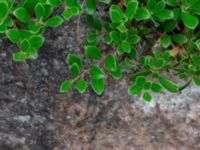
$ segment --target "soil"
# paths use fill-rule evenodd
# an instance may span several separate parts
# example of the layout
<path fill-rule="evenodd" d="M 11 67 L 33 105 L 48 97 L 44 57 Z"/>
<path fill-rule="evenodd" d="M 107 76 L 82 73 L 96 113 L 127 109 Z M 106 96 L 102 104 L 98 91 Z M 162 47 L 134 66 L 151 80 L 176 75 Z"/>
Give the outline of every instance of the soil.
<path fill-rule="evenodd" d="M 124 77 L 118 81 L 108 78 L 106 85 L 106 90 L 103 95 L 98 96 L 89 88 L 85 94 L 78 94 L 78 92 L 72 89 L 68 94 L 59 94 L 59 86 L 65 79 L 69 78 L 69 71 L 65 60 L 67 53 L 72 53 L 81 54 L 82 49 L 76 38 L 76 17 L 72 21 L 66 23 L 60 27 L 53 29 L 47 29 L 45 33 L 46 40 L 44 45 L 39 51 L 39 58 L 36 60 L 28 60 L 24 62 L 12 62 L 12 52 L 17 51 L 17 47 L 5 39 L 0 42 L 0 150 L 200 150 L 200 93 L 198 88 L 192 85 L 181 93 L 177 94 L 173 94 L 166 92 L 154 96 L 154 101 L 149 104 L 142 101 L 141 97 L 132 97 L 127 94 L 128 80 Z M 81 38 L 84 42 L 85 35 L 90 34 L 90 29 L 82 18 L 80 26 Z"/>

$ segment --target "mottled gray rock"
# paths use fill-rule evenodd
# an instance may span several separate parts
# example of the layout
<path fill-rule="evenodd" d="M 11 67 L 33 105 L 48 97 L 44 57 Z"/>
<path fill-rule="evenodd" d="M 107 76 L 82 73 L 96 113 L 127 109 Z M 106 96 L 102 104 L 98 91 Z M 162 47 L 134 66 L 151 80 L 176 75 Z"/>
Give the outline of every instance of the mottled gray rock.
<path fill-rule="evenodd" d="M 20 63 L 12 61 L 12 52 L 17 51 L 17 47 L 6 40 L 0 41 L 0 150 L 103 150 L 186 150 L 200 150 L 200 93 L 198 88 L 191 86 L 179 94 L 172 94 L 165 91 L 158 95 L 154 95 L 154 101 L 149 104 L 142 101 L 141 97 L 132 97 L 127 94 L 127 88 L 129 84 L 125 77 L 119 81 L 115 81 L 109 77 L 106 81 L 106 90 L 102 96 L 98 96 L 89 88 L 85 94 L 80 95 L 73 88 L 68 94 L 59 94 L 59 87 L 60 83 L 69 77 L 69 71 L 65 61 L 67 53 L 75 53 L 83 57 L 82 48 L 78 42 L 76 36 L 76 18 L 71 22 L 66 23 L 62 26 L 54 29 L 48 29 L 45 33 L 46 40 L 44 45 L 39 52 L 39 58 L 36 60 L 29 60 Z M 84 42 L 86 36 L 91 32 L 85 22 L 83 22 L 84 18 L 81 18 L 80 30 L 81 32 L 81 38 Z M 105 14 L 99 14 L 101 17 Z"/>

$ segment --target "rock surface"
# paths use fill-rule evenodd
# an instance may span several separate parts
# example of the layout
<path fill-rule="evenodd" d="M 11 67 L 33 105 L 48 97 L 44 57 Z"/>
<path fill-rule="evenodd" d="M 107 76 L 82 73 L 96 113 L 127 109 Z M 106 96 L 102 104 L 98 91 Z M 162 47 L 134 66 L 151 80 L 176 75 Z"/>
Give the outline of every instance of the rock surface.
<path fill-rule="evenodd" d="M 66 94 L 60 94 L 58 91 L 60 83 L 66 79 L 69 74 L 65 59 L 67 53 L 73 53 L 80 54 L 81 49 L 76 38 L 76 22 L 71 22 L 55 29 L 48 29 L 45 34 L 46 40 L 45 45 L 40 50 L 38 60 L 29 60 L 25 62 L 13 62 L 11 58 L 13 51 L 17 51 L 17 47 L 11 44 L 6 40 L 0 41 L 0 150 L 194 150 L 200 150 L 200 94 L 199 89 L 193 86 L 176 95 L 165 92 L 159 95 L 155 95 L 154 101 L 150 104 L 144 103 L 140 97 L 132 97 L 127 94 L 127 88 L 129 84 L 125 77 L 119 81 L 115 81 L 109 78 L 107 81 L 106 91 L 101 97 L 94 94 L 90 88 L 86 93 L 82 95 L 73 90 Z M 89 33 L 86 25 L 83 21 L 80 29 L 82 34 L 81 38 L 84 40 L 85 35 Z"/>

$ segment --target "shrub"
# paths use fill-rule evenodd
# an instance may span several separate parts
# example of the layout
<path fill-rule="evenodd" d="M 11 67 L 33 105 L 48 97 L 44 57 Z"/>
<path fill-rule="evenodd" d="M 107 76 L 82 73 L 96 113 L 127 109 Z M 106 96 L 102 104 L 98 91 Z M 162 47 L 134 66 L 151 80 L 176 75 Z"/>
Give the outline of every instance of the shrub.
<path fill-rule="evenodd" d="M 74 54 L 68 54 L 66 61 L 68 63 L 71 76 L 61 84 L 60 89 L 62 93 L 67 92 L 73 85 L 80 93 L 84 93 L 89 85 L 100 96 L 104 90 L 105 79 L 110 76 L 118 80 L 125 74 L 129 74 L 130 87 L 128 87 L 128 93 L 134 96 L 142 93 L 144 101 L 150 102 L 152 98 L 149 91 L 158 93 L 165 89 L 171 92 L 176 93 L 181 91 L 193 82 L 200 87 L 200 80 L 199 76 L 200 70 L 200 28 L 199 24 L 200 12 L 200 0 L 122 0 L 117 3 L 115 3 L 110 0 L 86 0 L 81 4 L 75 0 L 23 0 L 19 3 L 15 3 L 11 0 L 4 0 L 0 2 L 0 38 L 6 36 L 11 42 L 19 45 L 19 52 L 13 54 L 14 61 L 21 61 L 27 59 L 36 59 L 38 49 L 43 45 L 44 41 L 43 33 L 46 27 L 56 27 L 62 24 L 64 20 L 68 20 L 74 16 L 86 12 L 88 25 L 93 29 L 93 33 L 87 37 L 84 47 L 86 58 L 91 64 L 88 68 L 84 65 L 81 57 Z M 97 11 L 97 6 L 101 4 L 109 6 L 108 17 L 104 20 L 93 16 Z M 164 72 L 172 75 L 185 82 L 184 84 L 175 83 L 168 78 Z M 62 13 L 55 16 L 53 10 L 58 8 L 62 8 Z M 103 49 L 99 48 L 103 43 L 109 48 Z"/>

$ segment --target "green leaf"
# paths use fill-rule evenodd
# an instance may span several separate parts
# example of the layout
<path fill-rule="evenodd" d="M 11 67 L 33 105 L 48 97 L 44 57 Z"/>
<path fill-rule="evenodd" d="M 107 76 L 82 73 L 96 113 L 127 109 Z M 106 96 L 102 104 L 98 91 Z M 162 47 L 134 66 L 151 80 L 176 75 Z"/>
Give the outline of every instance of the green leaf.
<path fill-rule="evenodd" d="M 34 35 L 30 37 L 29 41 L 32 47 L 41 47 L 43 45 L 44 41 L 44 37 L 43 37 L 40 35 Z"/>
<path fill-rule="evenodd" d="M 200 65 L 200 57 L 197 55 L 196 54 L 192 54 L 191 57 L 192 62 L 195 64 Z"/>
<path fill-rule="evenodd" d="M 9 40 L 13 43 L 17 43 L 18 42 L 20 38 L 20 34 L 18 30 L 16 29 L 9 29 L 11 30 L 7 30 L 6 33 L 7 36 Z"/>
<path fill-rule="evenodd" d="M 37 49 L 32 47 L 31 47 L 27 49 L 28 58 L 35 59 L 37 59 L 38 55 Z"/>
<path fill-rule="evenodd" d="M 147 79 L 143 76 L 137 76 L 135 83 L 135 85 L 143 87 L 144 83 L 145 85 L 146 80 Z"/>
<path fill-rule="evenodd" d="M 128 53 L 132 52 L 131 51 L 131 45 L 127 42 L 123 42 L 119 45 L 118 49 L 117 49 L 119 54 Z"/>
<path fill-rule="evenodd" d="M 181 13 L 181 17 L 184 25 L 188 28 L 193 30 L 198 26 L 199 22 L 199 20 L 196 16 L 192 15 L 189 13 L 185 11 L 182 11 Z"/>
<path fill-rule="evenodd" d="M 200 86 L 200 78 L 195 76 L 194 75 L 193 80 L 196 86 Z"/>
<path fill-rule="evenodd" d="M 143 89 L 147 90 L 151 89 L 152 85 L 151 82 L 148 81 L 143 84 Z"/>
<path fill-rule="evenodd" d="M 80 80 L 79 78 L 79 82 L 78 80 L 75 86 L 75 87 L 78 91 L 78 92 L 82 94 L 83 93 L 84 93 L 87 87 L 87 83 L 82 77 Z"/>
<path fill-rule="evenodd" d="M 133 96 L 138 94 L 142 91 L 142 87 L 134 84 L 128 88 L 128 94 L 129 94 Z"/>
<path fill-rule="evenodd" d="M 117 68 L 117 64 L 116 57 L 110 54 L 108 55 L 107 55 L 104 66 L 107 70 L 111 71 L 115 71 Z"/>
<path fill-rule="evenodd" d="M 101 77 L 101 79 L 92 79 L 90 83 L 92 88 L 96 94 L 101 95 L 103 93 L 104 89 L 104 81 Z"/>
<path fill-rule="evenodd" d="M 164 87 L 169 91 L 174 93 L 179 92 L 179 89 L 174 83 L 163 76 L 159 76 L 159 78 L 158 76 L 159 80 L 163 87 Z"/>
<path fill-rule="evenodd" d="M 195 45 L 196 45 L 198 50 L 200 50 L 200 39 L 199 39 L 195 41 Z"/>
<path fill-rule="evenodd" d="M 157 61 L 155 65 L 157 68 L 163 68 L 165 64 L 165 60 L 163 58 L 159 58 L 158 60 L 157 58 Z"/>
<path fill-rule="evenodd" d="M 38 2 L 34 9 L 37 20 L 42 21 L 44 19 L 45 15 L 45 9 L 42 3 L 39 2 L 39 4 Z"/>
<path fill-rule="evenodd" d="M 175 43 L 183 44 L 187 42 L 188 40 L 186 36 L 182 34 L 176 34 L 172 36 L 173 41 L 177 42 Z"/>
<path fill-rule="evenodd" d="M 26 52 L 27 52 L 30 46 L 30 44 L 28 40 L 27 39 L 23 39 L 25 40 L 21 40 L 23 41 L 21 42 L 19 47 L 21 51 Z"/>
<path fill-rule="evenodd" d="M 102 69 L 100 69 L 96 64 L 95 66 L 94 64 L 90 66 L 90 75 L 92 79 L 98 79 L 106 77 L 105 76 L 105 75 Z"/>
<path fill-rule="evenodd" d="M 65 20 L 69 20 L 73 15 L 72 11 L 70 10 L 72 9 L 65 9 L 62 14 L 62 16 L 63 16 Z"/>
<path fill-rule="evenodd" d="M 0 25 L 3 23 L 4 19 L 4 18 L 7 14 L 9 9 L 8 7 L 8 3 L 5 1 L 1 1 L 0 4 Z"/>
<path fill-rule="evenodd" d="M 167 2 L 166 0 L 167 4 L 173 7 L 176 7 L 177 5 L 177 1 L 175 0 L 167 0 Z"/>
<path fill-rule="evenodd" d="M 109 71 L 110 75 L 115 79 L 118 80 L 122 77 L 122 73 L 121 73 L 120 69 L 118 69 L 114 71 Z"/>
<path fill-rule="evenodd" d="M 50 27 L 56 27 L 62 24 L 63 23 L 63 19 L 59 16 L 55 16 L 51 18 L 46 21 L 45 24 Z"/>
<path fill-rule="evenodd" d="M 154 16 L 158 18 L 158 19 L 162 21 L 172 19 L 174 16 L 173 12 L 171 10 L 165 9 L 159 12 L 154 14 Z"/>
<path fill-rule="evenodd" d="M 63 82 L 60 87 L 60 92 L 63 93 L 68 92 L 71 87 L 71 86 L 73 82 L 72 80 L 67 80 Z"/>
<path fill-rule="evenodd" d="M 110 4 L 111 0 L 99 0 L 99 2 L 101 2 L 105 4 Z"/>
<path fill-rule="evenodd" d="M 68 54 L 66 60 L 66 61 L 69 65 L 73 65 L 75 62 L 79 67 L 80 71 L 84 70 L 83 69 L 83 67 L 82 62 L 80 57 L 72 54 Z"/>
<path fill-rule="evenodd" d="M 147 10 L 149 9 L 143 8 L 138 8 L 136 12 L 135 17 L 137 20 L 146 20 L 150 18 L 150 16 L 151 16 L 149 11 Z"/>
<path fill-rule="evenodd" d="M 96 10 L 96 4 L 95 0 L 86 0 L 86 10 L 88 14 L 93 14 Z"/>
<path fill-rule="evenodd" d="M 73 63 L 70 68 L 70 73 L 72 77 L 77 77 L 80 73 L 81 70 L 80 69 L 78 64 L 77 63 Z"/>
<path fill-rule="evenodd" d="M 171 44 L 171 40 L 170 36 L 166 35 L 164 35 L 161 39 L 161 45 L 165 48 L 169 47 Z"/>
<path fill-rule="evenodd" d="M 16 61 L 23 61 L 25 58 L 25 54 L 22 52 L 16 52 L 18 53 L 13 53 L 13 60 Z"/>
<path fill-rule="evenodd" d="M 153 92 L 158 93 L 162 91 L 162 86 L 158 83 L 152 83 L 152 87 L 151 88 Z"/>
<path fill-rule="evenodd" d="M 85 52 L 88 59 L 100 60 L 102 56 L 100 50 L 95 46 L 91 45 L 87 45 L 85 48 Z"/>
<path fill-rule="evenodd" d="M 120 33 L 117 31 L 114 31 L 110 32 L 111 39 L 114 41 L 119 41 L 120 39 Z"/>
<path fill-rule="evenodd" d="M 116 23 L 120 23 L 122 19 L 123 14 L 122 10 L 115 5 L 113 5 L 110 7 L 109 14 L 112 22 Z"/>
<path fill-rule="evenodd" d="M 144 101 L 149 102 L 151 102 L 152 98 L 152 97 L 148 92 L 144 92 L 143 97 Z"/>
<path fill-rule="evenodd" d="M 27 11 L 24 7 L 19 7 L 15 9 L 13 13 L 19 20 L 23 22 L 27 22 L 29 19 L 29 15 Z"/>
<path fill-rule="evenodd" d="M 152 10 L 153 13 L 158 13 L 164 10 L 165 6 L 166 5 L 164 0 L 160 0 L 162 1 L 157 2 Z"/>
<path fill-rule="evenodd" d="M 136 1 L 131 1 L 127 4 L 125 13 L 127 17 L 133 17 L 135 14 L 138 6 L 138 2 Z"/>
<path fill-rule="evenodd" d="M 47 0 L 48 4 L 52 5 L 50 6 L 58 7 L 60 5 L 60 1 L 58 0 Z"/>

